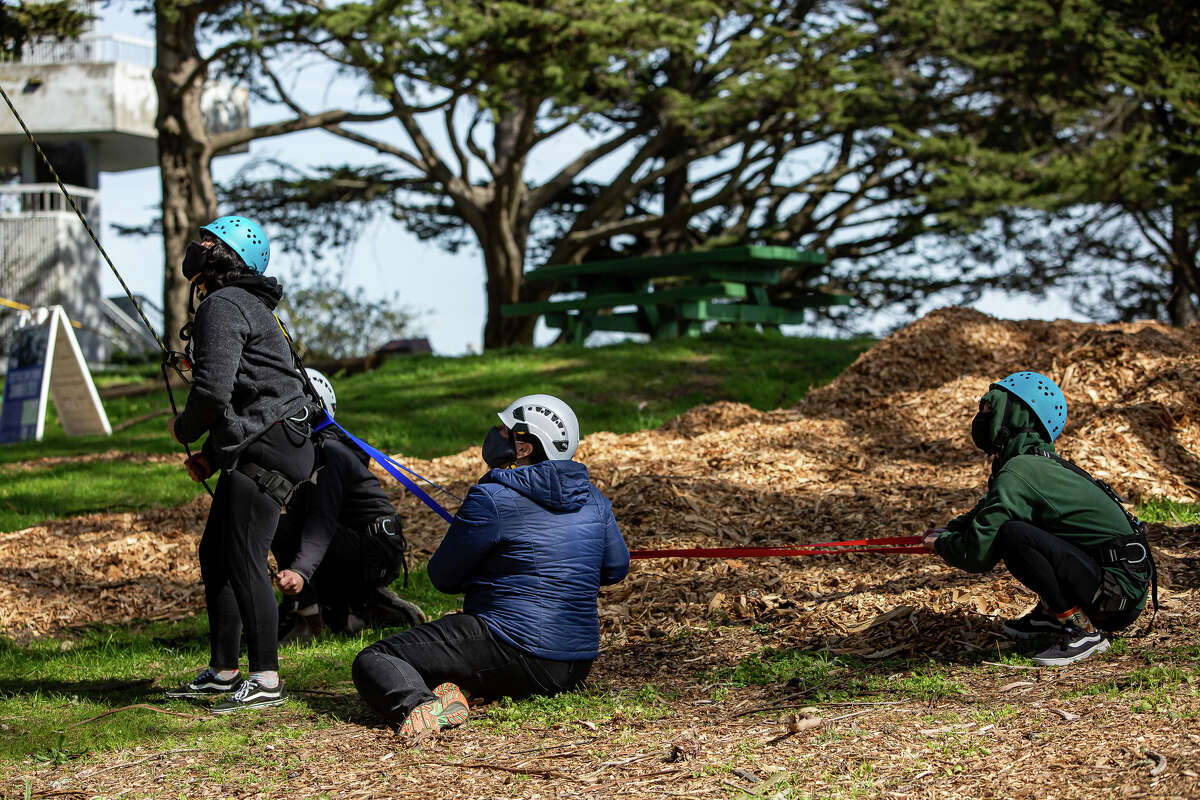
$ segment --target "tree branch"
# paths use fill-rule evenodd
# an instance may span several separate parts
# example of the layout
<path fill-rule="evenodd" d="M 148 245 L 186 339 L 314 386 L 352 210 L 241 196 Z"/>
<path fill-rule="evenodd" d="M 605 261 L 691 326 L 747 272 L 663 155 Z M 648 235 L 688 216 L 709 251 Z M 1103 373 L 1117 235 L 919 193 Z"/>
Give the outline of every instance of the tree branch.
<path fill-rule="evenodd" d="M 325 128 L 347 122 L 365 122 L 378 121 L 391 117 L 391 111 L 372 114 L 358 114 L 340 110 L 331 110 L 312 115 L 300 115 L 293 119 L 242 128 L 212 135 L 208 141 L 208 148 L 211 152 L 216 153 L 256 140 L 314 128 Z"/>
<path fill-rule="evenodd" d="M 629 129 L 621 134 L 584 152 L 562 168 L 555 176 L 532 192 L 528 201 L 529 206 L 536 209 L 542 207 L 573 183 L 582 172 L 597 161 L 605 157 L 634 139 L 646 133 L 648 127 L 638 126 Z"/>
<path fill-rule="evenodd" d="M 421 173 L 427 176 L 430 172 L 429 165 L 407 152 L 387 143 L 344 128 L 338 125 L 332 125 L 325 128 L 328 132 L 371 148 L 382 154 L 393 156 L 403 161 L 416 169 Z"/>
<path fill-rule="evenodd" d="M 477 158 L 483 162 L 491 175 L 495 178 L 497 169 L 495 164 L 475 139 L 475 133 L 484 115 L 482 109 L 477 108 L 472 117 L 465 134 L 465 140 L 469 151 Z"/>
<path fill-rule="evenodd" d="M 443 117 L 446 134 L 459 165 L 462 178 L 467 184 L 471 184 L 469 164 L 468 160 L 458 141 L 454 125 L 454 114 L 458 105 L 458 99 L 457 95 L 452 102 L 446 106 L 443 112 Z"/>

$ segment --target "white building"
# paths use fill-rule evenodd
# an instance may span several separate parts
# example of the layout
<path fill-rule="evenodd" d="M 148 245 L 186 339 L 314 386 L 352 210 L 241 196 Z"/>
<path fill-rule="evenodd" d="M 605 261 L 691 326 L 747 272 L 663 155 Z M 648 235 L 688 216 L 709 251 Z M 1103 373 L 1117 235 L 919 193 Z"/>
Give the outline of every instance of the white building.
<path fill-rule="evenodd" d="M 101 228 L 99 172 L 149 168 L 158 164 L 155 123 L 157 101 L 151 73 L 154 63 L 154 43 L 127 37 L 88 33 L 73 41 L 28 43 L 17 61 L 0 63 L 0 82 L 98 236 Z M 31 306 L 61 304 L 82 327 L 76 333 L 89 362 L 106 361 L 116 348 L 129 349 L 138 345 L 129 339 L 130 325 L 111 316 L 122 312 L 100 295 L 100 272 L 108 267 L 8 107 L 0 107 L 0 298 Z M 248 92 L 216 84 L 206 94 L 206 115 L 213 130 L 240 127 L 248 121 Z M 7 354 L 7 335 L 16 317 L 0 304 L 0 356 Z"/>

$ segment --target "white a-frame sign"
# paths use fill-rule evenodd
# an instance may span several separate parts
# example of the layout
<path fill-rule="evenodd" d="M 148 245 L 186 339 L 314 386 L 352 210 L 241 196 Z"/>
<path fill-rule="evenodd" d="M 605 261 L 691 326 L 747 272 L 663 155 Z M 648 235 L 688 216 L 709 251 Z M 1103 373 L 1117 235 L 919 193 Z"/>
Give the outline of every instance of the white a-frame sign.
<path fill-rule="evenodd" d="M 69 435 L 111 434 L 111 427 L 66 313 L 60 305 L 47 308 L 32 309 L 24 314 L 23 324 L 14 330 L 0 413 L 0 443 L 43 438 L 47 397 L 52 399 L 64 432 Z"/>

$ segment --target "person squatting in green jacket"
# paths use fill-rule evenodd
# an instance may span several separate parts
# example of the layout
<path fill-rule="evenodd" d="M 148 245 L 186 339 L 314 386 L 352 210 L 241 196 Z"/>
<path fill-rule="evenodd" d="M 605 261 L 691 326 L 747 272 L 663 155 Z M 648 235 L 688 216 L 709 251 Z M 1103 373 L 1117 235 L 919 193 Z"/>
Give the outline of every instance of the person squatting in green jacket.
<path fill-rule="evenodd" d="M 982 398 L 970 428 L 975 445 L 993 457 L 987 492 L 969 512 L 925 533 L 924 544 L 949 564 L 972 573 L 983 573 L 1002 560 L 1015 578 L 1039 596 L 1041 603 L 1021 618 L 1003 622 L 1003 631 L 1020 640 L 1046 633 L 1060 635 L 1056 643 L 1032 659 L 1040 666 L 1061 666 L 1082 660 L 1109 648 L 1108 634 L 1133 624 L 1145 607 L 1154 568 L 1143 525 L 1127 513 L 1110 487 L 1056 455 L 1053 443 L 1066 424 L 1067 402 L 1058 386 L 1049 378 L 1034 372 L 1017 372 L 992 385 Z"/>

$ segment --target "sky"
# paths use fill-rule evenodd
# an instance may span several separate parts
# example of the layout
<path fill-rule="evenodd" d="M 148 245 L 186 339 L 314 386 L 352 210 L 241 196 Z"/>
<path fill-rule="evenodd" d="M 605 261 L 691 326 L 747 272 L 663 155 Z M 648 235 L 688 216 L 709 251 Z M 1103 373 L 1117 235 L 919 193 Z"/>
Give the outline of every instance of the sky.
<path fill-rule="evenodd" d="M 486 306 L 485 279 L 481 255 L 476 248 L 465 247 L 453 255 L 406 232 L 400 223 L 382 220 L 371 224 L 341 263 L 344 286 L 363 289 L 370 299 L 398 296 L 400 305 L 419 314 L 418 327 L 439 355 L 457 355 L 480 351 Z M 162 288 L 162 245 L 155 237 L 121 237 L 112 224 L 141 225 L 156 217 L 161 193 L 157 167 L 117 173 L 102 173 L 100 183 L 104 246 L 131 288 L 160 304 Z M 256 160 L 269 157 L 300 166 L 373 161 L 371 151 L 322 131 L 309 131 L 251 143 L 249 154 L 221 156 L 214 162 L 214 176 L 219 183 Z M 973 307 L 1003 318 L 1080 318 L 1060 296 L 1047 299 L 1014 298 L 999 292 L 988 292 Z M 316 109 L 331 101 L 353 103 L 356 88 L 324 74 L 310 72 L 297 74 L 293 88 Z M 132 14 L 133 3 L 116 1 L 100 9 L 97 32 L 153 40 L 147 16 Z M 298 257 L 276 250 L 269 271 L 285 281 L 307 267 Z M 106 294 L 121 294 L 119 283 L 106 268 L 101 283 Z M 534 343 L 547 345 L 557 333 L 539 321 Z M 251 105 L 251 124 L 270 121 L 271 110 Z M 880 330 L 896 323 L 897 318 L 879 318 Z M 220 213 L 236 213 L 236 209 L 222 208 Z"/>

